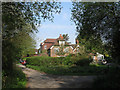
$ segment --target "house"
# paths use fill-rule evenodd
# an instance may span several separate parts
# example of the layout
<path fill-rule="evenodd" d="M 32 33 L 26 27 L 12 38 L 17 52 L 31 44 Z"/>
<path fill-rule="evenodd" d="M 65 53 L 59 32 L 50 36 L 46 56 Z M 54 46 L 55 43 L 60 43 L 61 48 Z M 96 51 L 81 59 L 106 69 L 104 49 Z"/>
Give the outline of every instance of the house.
<path fill-rule="evenodd" d="M 70 54 L 75 54 L 79 52 L 79 46 L 80 48 L 79 43 L 79 42 L 80 41 L 76 40 L 76 44 L 71 44 L 65 41 L 62 35 L 60 33 L 60 36 L 56 39 L 46 39 L 44 42 L 40 44 L 40 50 L 39 48 L 40 51 L 38 52 L 43 53 L 51 57 L 55 57 L 66 56 Z"/>

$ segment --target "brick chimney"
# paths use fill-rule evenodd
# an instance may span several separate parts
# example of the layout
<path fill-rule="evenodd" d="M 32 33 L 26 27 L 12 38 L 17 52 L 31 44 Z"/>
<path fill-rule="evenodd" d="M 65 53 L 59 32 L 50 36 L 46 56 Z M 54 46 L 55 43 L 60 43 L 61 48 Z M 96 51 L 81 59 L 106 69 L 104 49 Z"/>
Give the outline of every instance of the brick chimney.
<path fill-rule="evenodd" d="M 61 39 L 63 39 L 63 37 L 61 33 L 59 37 Z"/>
<path fill-rule="evenodd" d="M 78 46 L 79 42 L 78 39 L 76 39 L 76 43 Z"/>

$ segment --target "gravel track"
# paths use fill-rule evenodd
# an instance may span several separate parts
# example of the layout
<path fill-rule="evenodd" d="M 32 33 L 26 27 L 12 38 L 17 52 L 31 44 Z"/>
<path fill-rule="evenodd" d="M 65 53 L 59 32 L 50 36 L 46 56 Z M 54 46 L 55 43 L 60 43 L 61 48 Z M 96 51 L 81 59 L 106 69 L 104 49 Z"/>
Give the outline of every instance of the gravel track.
<path fill-rule="evenodd" d="M 22 68 L 22 70 L 26 75 L 28 81 L 26 87 L 27 88 L 91 88 L 92 86 L 92 84 L 94 80 L 96 77 L 97 76 L 69 76 L 53 75 L 49 75 L 45 73 L 41 73 L 38 71 L 28 68 L 24 67 L 26 66 L 20 65 L 17 64 L 17 66 Z"/>

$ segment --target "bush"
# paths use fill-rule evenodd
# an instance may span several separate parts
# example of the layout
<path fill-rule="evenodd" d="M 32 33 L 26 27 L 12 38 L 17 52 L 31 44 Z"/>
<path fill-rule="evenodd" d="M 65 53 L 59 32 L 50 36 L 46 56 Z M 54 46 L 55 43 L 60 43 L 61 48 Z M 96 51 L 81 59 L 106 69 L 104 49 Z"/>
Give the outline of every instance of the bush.
<path fill-rule="evenodd" d="M 26 59 L 27 64 L 37 66 L 51 66 L 64 65 L 71 65 L 75 63 L 73 61 L 75 60 L 73 60 L 69 57 L 48 57 L 38 56 L 34 56 L 36 57 L 31 57 Z"/>
<path fill-rule="evenodd" d="M 66 57 L 70 57 L 75 56 L 75 54 L 70 54 Z"/>
<path fill-rule="evenodd" d="M 78 66 L 88 66 L 89 65 L 91 61 L 87 58 L 84 58 L 84 59 L 76 61 L 75 64 Z"/>
<path fill-rule="evenodd" d="M 48 57 L 38 56 L 34 56 L 26 59 L 27 64 L 37 66 L 53 66 L 62 65 L 66 65 L 71 66 L 75 64 L 75 65 L 80 66 L 88 66 L 91 61 L 88 57 L 89 56 L 82 56 L 74 57 L 76 56 L 71 57 L 67 56 L 69 57 Z"/>
<path fill-rule="evenodd" d="M 5 71 L 3 69 L 2 74 L 2 88 L 25 88 L 27 80 L 25 76 L 25 75 L 20 68 L 17 67 L 16 66 L 12 72 L 8 71 L 7 70 L 7 74 L 8 72 L 12 74 L 7 75 Z"/>
<path fill-rule="evenodd" d="M 34 56 L 36 57 L 31 57 L 26 59 L 26 61 L 29 65 L 42 66 L 40 65 L 44 66 L 57 65 L 58 65 L 62 64 L 62 60 L 63 62 L 64 60 L 63 61 L 64 57 L 48 57 L 38 56 Z"/>
<path fill-rule="evenodd" d="M 63 65 L 66 65 L 71 66 L 73 63 L 73 59 L 72 61 L 70 57 L 65 57 L 62 62 Z"/>
<path fill-rule="evenodd" d="M 88 66 L 92 61 L 92 59 L 90 57 L 86 56 L 82 56 L 84 55 L 72 58 L 74 59 L 74 64 L 78 66 Z"/>

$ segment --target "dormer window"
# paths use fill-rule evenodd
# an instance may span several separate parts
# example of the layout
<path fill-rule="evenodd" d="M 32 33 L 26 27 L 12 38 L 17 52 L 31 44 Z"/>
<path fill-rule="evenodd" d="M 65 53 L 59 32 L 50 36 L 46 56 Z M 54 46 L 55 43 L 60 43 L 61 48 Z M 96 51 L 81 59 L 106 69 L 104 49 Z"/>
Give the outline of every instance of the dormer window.
<path fill-rule="evenodd" d="M 59 41 L 59 45 L 65 45 L 65 41 Z"/>

